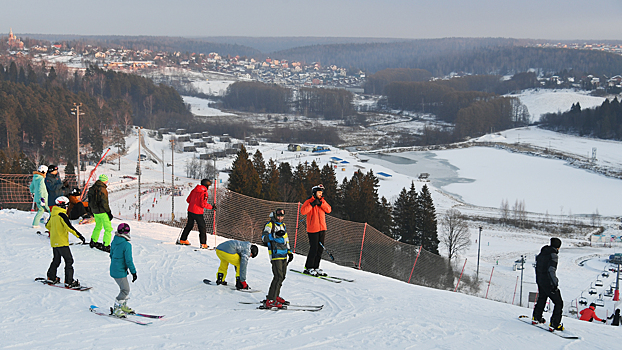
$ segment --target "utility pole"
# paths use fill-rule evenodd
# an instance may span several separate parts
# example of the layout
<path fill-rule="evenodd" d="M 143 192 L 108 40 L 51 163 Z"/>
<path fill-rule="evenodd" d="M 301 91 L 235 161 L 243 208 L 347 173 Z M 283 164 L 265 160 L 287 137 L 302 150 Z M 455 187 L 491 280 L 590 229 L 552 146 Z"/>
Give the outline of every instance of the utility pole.
<path fill-rule="evenodd" d="M 142 220 L 141 219 L 141 172 L 142 174 L 141 165 L 141 133 L 142 127 L 140 127 L 138 131 L 138 145 L 139 143 L 138 150 L 138 221 Z"/>
<path fill-rule="evenodd" d="M 76 115 L 76 134 L 77 156 L 77 162 L 76 166 L 77 172 L 77 187 L 81 187 L 80 184 L 80 172 L 81 168 L 80 161 L 80 129 L 79 122 L 80 116 L 85 114 L 80 112 L 80 108 L 82 105 L 82 103 L 73 103 L 74 106 L 75 107 L 71 109 L 71 114 Z"/>
<path fill-rule="evenodd" d="M 174 197 L 175 193 L 174 178 L 174 161 L 175 143 L 175 139 L 173 136 L 170 141 L 172 150 L 171 157 L 171 199 L 172 209 L 171 221 L 175 221 L 174 208 Z"/>
<path fill-rule="evenodd" d="M 520 292 L 519 301 L 519 305 L 522 306 L 523 285 L 523 274 L 524 268 L 525 256 L 523 255 L 521 255 L 521 281 Z"/>
<path fill-rule="evenodd" d="M 164 149 L 162 149 L 162 156 L 161 161 L 162 159 L 163 176 L 163 185 L 165 182 L 165 168 L 164 153 Z"/>
<path fill-rule="evenodd" d="M 479 268 L 480 254 L 481 240 L 482 226 L 479 226 L 479 230 L 478 247 L 478 254 L 477 267 L 476 278 L 478 281 L 479 277 Z"/>

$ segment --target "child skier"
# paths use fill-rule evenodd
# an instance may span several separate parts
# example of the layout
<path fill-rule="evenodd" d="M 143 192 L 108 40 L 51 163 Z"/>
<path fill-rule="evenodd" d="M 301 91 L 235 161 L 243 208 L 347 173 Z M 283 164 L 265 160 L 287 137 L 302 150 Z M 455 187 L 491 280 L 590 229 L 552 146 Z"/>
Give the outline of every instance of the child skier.
<path fill-rule="evenodd" d="M 279 208 L 269 214 L 270 220 L 265 226 L 262 235 L 262 241 L 268 246 L 268 250 L 272 265 L 273 278 L 264 305 L 267 308 L 283 308 L 283 305 L 289 305 L 289 303 L 280 297 L 280 290 L 286 275 L 287 267 L 288 263 L 292 261 L 294 257 L 289 245 L 289 241 L 284 220 L 285 214 L 284 210 Z"/>
<path fill-rule="evenodd" d="M 581 316 L 580 319 L 586 321 L 591 322 L 595 320 L 605 323 L 607 321 L 602 319 L 601 319 L 596 315 L 595 311 L 596 305 L 595 303 L 591 303 L 589 307 L 585 309 L 580 311 Z"/>
<path fill-rule="evenodd" d="M 249 242 L 233 240 L 229 240 L 220 244 L 216 248 L 216 254 L 221 262 L 217 274 L 217 285 L 227 285 L 225 281 L 229 264 L 233 264 L 236 270 L 236 289 L 251 289 L 246 282 L 246 273 L 249 256 L 255 258 L 258 253 L 258 247 Z"/>
<path fill-rule="evenodd" d="M 57 198 L 55 202 L 56 206 L 52 208 L 51 216 L 46 226 L 50 234 L 50 243 L 53 250 L 53 259 L 47 272 L 47 280 L 55 284 L 60 282 L 60 278 L 56 276 L 56 273 L 62 258 L 65 264 L 65 286 L 72 288 L 79 288 L 80 284 L 78 280 L 73 279 L 74 272 L 73 265 L 74 261 L 69 247 L 68 234 L 70 232 L 78 238 L 85 244 L 85 239 L 72 225 L 66 213 L 66 208 L 69 202 L 68 197 L 62 196 Z"/>
<path fill-rule="evenodd" d="M 128 298 L 129 300 L 130 287 L 128 279 L 128 269 L 132 276 L 132 284 L 137 278 L 136 269 L 133 262 L 132 253 L 132 247 L 130 243 L 130 229 L 129 225 L 125 223 L 121 223 L 118 227 L 113 240 L 110 246 L 110 257 L 111 261 L 110 268 L 110 275 L 119 286 L 120 292 L 115 300 L 113 311 L 113 315 L 120 317 L 126 317 L 127 313 L 133 313 L 134 311 L 126 305 Z"/>

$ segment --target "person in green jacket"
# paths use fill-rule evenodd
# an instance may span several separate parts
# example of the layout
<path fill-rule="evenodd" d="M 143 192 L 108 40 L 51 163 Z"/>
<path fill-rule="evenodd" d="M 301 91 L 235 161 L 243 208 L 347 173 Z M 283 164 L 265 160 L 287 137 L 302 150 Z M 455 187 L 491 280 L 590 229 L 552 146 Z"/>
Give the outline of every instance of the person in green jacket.
<path fill-rule="evenodd" d="M 33 201 L 37 208 L 37 212 L 35 215 L 32 225 L 33 228 L 40 228 L 40 221 L 45 211 L 50 213 L 50 209 L 48 205 L 48 194 L 47 189 L 45 183 L 45 179 L 48 167 L 44 165 L 40 165 L 37 170 L 33 172 L 33 178 L 31 183 L 29 187 L 30 192 L 33 194 Z"/>
<path fill-rule="evenodd" d="M 95 226 L 92 233 L 91 240 L 89 244 L 91 248 L 96 248 L 110 253 L 110 243 L 112 239 L 112 228 L 111 221 L 113 218 L 109 205 L 107 188 L 108 180 L 108 175 L 102 174 L 96 182 L 91 187 L 88 192 L 88 196 L 89 206 L 95 218 Z M 103 244 L 98 242 L 102 227 L 104 228 Z"/>
<path fill-rule="evenodd" d="M 71 288 L 79 288 L 80 284 L 78 280 L 73 279 L 74 274 L 73 263 L 74 261 L 69 247 L 68 234 L 70 232 L 78 238 L 85 244 L 85 239 L 72 225 L 66 213 L 66 208 L 69 203 L 68 197 L 62 196 L 56 199 L 55 205 L 52 210 L 51 216 L 45 227 L 50 231 L 50 243 L 53 250 L 53 259 L 47 272 L 47 278 L 52 284 L 60 283 L 60 278 L 56 276 L 57 269 L 60 265 L 62 257 L 65 263 L 65 286 Z"/>
<path fill-rule="evenodd" d="M 135 266 L 133 262 L 132 251 L 132 247 L 130 243 L 130 226 L 126 223 L 121 223 L 118 227 L 113 240 L 111 244 L 110 255 L 111 262 L 110 267 L 110 275 L 119 286 L 120 291 L 115 300 L 113 311 L 113 315 L 120 317 L 126 317 L 126 313 L 133 313 L 134 311 L 126 305 L 128 298 L 129 300 L 130 287 L 128 279 L 128 269 L 132 276 L 132 283 L 136 282 L 137 276 Z"/>

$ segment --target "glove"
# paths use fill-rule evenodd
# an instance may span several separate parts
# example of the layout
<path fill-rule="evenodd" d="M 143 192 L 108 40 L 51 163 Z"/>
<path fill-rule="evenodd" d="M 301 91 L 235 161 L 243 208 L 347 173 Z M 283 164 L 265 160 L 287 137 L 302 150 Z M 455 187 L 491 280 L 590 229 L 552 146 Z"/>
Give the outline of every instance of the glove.
<path fill-rule="evenodd" d="M 275 231 L 275 235 L 278 237 L 282 237 L 287 233 L 283 230 L 280 230 L 276 232 Z"/>
<path fill-rule="evenodd" d="M 215 211 L 216 211 L 216 206 L 214 205 L 216 204 L 212 205 L 212 210 Z"/>
<path fill-rule="evenodd" d="M 318 204 L 316 204 L 316 200 L 313 201 L 309 204 L 313 207 L 314 207 Z"/>
<path fill-rule="evenodd" d="M 602 321 L 602 323 L 606 323 L 606 319 L 600 320 Z"/>
<path fill-rule="evenodd" d="M 136 273 L 132 273 L 132 283 L 133 283 L 135 282 L 137 278 L 137 274 Z"/>
<path fill-rule="evenodd" d="M 288 264 L 292 262 L 294 258 L 294 257 L 293 253 L 289 252 L 288 255 Z"/>
<path fill-rule="evenodd" d="M 82 242 L 82 244 L 86 244 L 85 237 L 83 235 L 79 234 L 78 233 L 78 237 Z"/>
<path fill-rule="evenodd" d="M 111 212 L 108 212 L 107 214 L 110 220 L 114 219 L 113 218 L 113 216 Z"/>
<path fill-rule="evenodd" d="M 69 183 L 68 180 L 66 180 L 62 183 L 63 187 L 67 188 L 65 187 L 69 187 Z"/>
<path fill-rule="evenodd" d="M 317 198 L 316 198 L 315 202 L 314 200 L 315 206 L 321 206 L 322 204 L 322 203 L 321 199 Z"/>
<path fill-rule="evenodd" d="M 40 206 L 42 207 L 46 207 L 46 202 L 44 198 L 40 198 Z"/>

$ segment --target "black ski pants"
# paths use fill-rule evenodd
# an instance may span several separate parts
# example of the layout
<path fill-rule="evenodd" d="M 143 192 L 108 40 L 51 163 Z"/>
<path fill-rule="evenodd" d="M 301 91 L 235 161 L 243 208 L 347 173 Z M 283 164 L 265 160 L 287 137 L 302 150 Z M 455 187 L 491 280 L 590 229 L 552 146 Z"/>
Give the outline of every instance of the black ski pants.
<path fill-rule="evenodd" d="M 61 257 L 64 261 L 65 265 L 65 283 L 71 283 L 73 280 L 74 271 L 73 266 L 73 262 L 74 262 L 69 246 L 64 246 L 60 247 L 53 247 L 53 259 L 47 272 L 47 278 L 50 280 L 54 280 L 56 277 L 57 270 L 61 262 Z"/>
<path fill-rule="evenodd" d="M 548 297 L 554 304 L 554 308 L 550 323 L 552 327 L 557 327 L 561 323 L 563 307 L 563 302 L 562 298 L 561 293 L 558 288 L 552 289 L 554 288 L 547 283 L 546 284 L 538 284 L 538 296 L 536 304 L 533 313 L 533 317 L 537 320 L 541 319 Z"/>
<path fill-rule="evenodd" d="M 324 243 L 326 231 L 324 230 L 314 233 L 308 233 L 309 243 L 310 246 L 309 251 L 305 265 L 305 269 L 318 269 L 323 251 L 324 250 L 322 246 Z"/>
<path fill-rule="evenodd" d="M 187 240 L 190 232 L 193 229 L 195 221 L 198 227 L 199 233 L 200 244 L 206 244 L 207 237 L 206 234 L 206 223 L 203 214 L 197 214 L 188 212 L 188 220 L 180 238 L 180 240 Z"/>
<path fill-rule="evenodd" d="M 275 301 L 280 295 L 280 291 L 281 287 L 286 275 L 287 268 L 288 262 L 287 264 L 287 259 L 283 259 L 279 260 L 271 260 L 272 266 L 273 278 L 268 291 L 267 299 Z"/>

